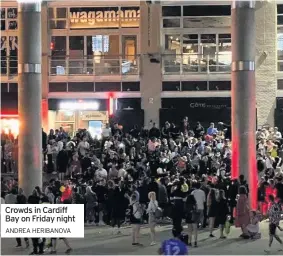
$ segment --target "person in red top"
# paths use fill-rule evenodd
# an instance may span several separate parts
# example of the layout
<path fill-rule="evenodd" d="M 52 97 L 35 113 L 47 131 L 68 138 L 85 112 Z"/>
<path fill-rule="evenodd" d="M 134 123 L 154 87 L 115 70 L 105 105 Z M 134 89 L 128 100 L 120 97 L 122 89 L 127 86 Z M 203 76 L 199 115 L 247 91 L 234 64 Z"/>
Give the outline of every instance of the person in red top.
<path fill-rule="evenodd" d="M 269 198 L 271 194 L 275 199 L 277 194 L 277 189 L 276 189 L 274 184 L 274 180 L 269 180 L 269 185 L 266 187 L 265 192 L 265 203 L 263 205 L 263 214 L 266 215 L 267 211 L 270 207 L 270 203 L 271 203 Z"/>

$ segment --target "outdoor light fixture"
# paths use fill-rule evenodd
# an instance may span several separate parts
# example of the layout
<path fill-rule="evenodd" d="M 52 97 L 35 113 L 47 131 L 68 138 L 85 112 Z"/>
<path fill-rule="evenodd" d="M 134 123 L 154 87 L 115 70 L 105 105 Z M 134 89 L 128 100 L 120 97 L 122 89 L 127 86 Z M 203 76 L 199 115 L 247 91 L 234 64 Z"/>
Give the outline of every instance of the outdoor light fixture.
<path fill-rule="evenodd" d="M 98 110 L 99 108 L 99 103 L 95 101 L 91 102 L 61 102 L 59 105 L 59 109 L 62 110 Z"/>

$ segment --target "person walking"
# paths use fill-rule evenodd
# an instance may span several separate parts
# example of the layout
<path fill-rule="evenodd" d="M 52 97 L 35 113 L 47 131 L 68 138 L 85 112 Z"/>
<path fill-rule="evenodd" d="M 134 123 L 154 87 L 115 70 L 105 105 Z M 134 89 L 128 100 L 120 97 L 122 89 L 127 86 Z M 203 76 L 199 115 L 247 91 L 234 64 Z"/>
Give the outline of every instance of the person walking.
<path fill-rule="evenodd" d="M 86 189 L 85 199 L 86 203 L 86 219 L 88 224 L 90 225 L 94 224 L 95 216 L 95 212 L 94 210 L 97 205 L 98 205 L 97 201 L 97 197 L 95 191 L 94 193 L 89 185 Z"/>
<path fill-rule="evenodd" d="M 217 204 L 217 209 L 216 224 L 217 222 L 220 226 L 220 239 L 225 239 L 224 232 L 225 223 L 227 219 L 228 213 L 229 215 L 229 210 L 227 201 L 225 197 L 225 193 L 224 190 L 220 190 L 219 192 L 219 196 Z"/>
<path fill-rule="evenodd" d="M 216 237 L 213 234 L 214 227 L 215 223 L 215 219 L 217 214 L 217 211 L 218 203 L 216 199 L 216 190 L 212 188 L 209 193 L 208 195 L 207 204 L 208 209 L 209 225 L 210 237 Z"/>
<path fill-rule="evenodd" d="M 282 251 L 283 249 L 283 245 L 282 241 L 278 235 L 276 233 L 276 229 L 278 228 L 281 230 L 280 226 L 279 228 L 279 223 L 281 219 L 281 208 L 280 204 L 276 203 L 273 195 L 269 195 L 269 197 L 270 207 L 268 211 L 269 219 L 270 223 L 269 224 L 269 245 L 267 249 L 265 249 L 265 252 L 268 253 L 270 252 L 272 243 L 273 243 L 273 238 L 274 238 L 280 243 L 281 247 L 280 251 Z"/>
<path fill-rule="evenodd" d="M 143 245 L 139 243 L 139 239 L 141 223 L 142 223 L 143 210 L 141 205 L 137 199 L 137 194 L 135 193 L 131 195 L 130 201 L 130 205 L 131 213 L 130 220 L 132 227 L 132 245 L 136 246 L 140 246 Z"/>
<path fill-rule="evenodd" d="M 188 245 L 191 246 L 192 246 L 192 238 L 194 234 L 194 247 L 197 247 L 198 227 L 198 223 L 199 225 L 201 215 L 201 211 L 199 211 L 197 207 L 197 203 L 194 196 L 192 194 L 187 197 L 185 208 L 186 216 L 186 222 L 188 225 Z"/>
<path fill-rule="evenodd" d="M 148 197 L 150 201 L 148 205 L 147 212 L 149 216 L 148 221 L 148 222 L 150 229 L 151 243 L 150 245 L 152 246 L 156 244 L 156 234 L 155 229 L 157 220 L 156 217 L 156 213 L 158 210 L 158 202 L 156 199 L 156 193 L 152 191 L 153 192 L 149 192 Z"/>

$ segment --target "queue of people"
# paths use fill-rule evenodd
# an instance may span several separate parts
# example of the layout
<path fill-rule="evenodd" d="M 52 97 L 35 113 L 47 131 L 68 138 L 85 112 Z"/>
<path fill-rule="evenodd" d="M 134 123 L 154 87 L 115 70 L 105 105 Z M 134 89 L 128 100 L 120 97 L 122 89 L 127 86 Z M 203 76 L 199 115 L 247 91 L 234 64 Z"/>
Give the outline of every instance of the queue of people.
<path fill-rule="evenodd" d="M 50 130 L 48 135 L 42 130 L 44 163 L 44 172 L 52 174 L 55 178 L 44 184 L 44 199 L 50 203 L 61 203 L 68 199 L 75 204 L 83 203 L 85 207 L 85 219 L 86 225 L 112 225 L 114 234 L 121 234 L 120 225 L 128 222 L 132 224 L 132 246 L 140 246 L 139 237 L 141 225 L 148 223 L 150 230 L 150 245 L 156 245 L 156 239 L 155 227 L 158 221 L 166 219 L 172 221 L 175 233 L 182 233 L 184 220 L 188 226 L 188 245 L 198 246 L 198 232 L 199 228 L 209 227 L 209 237 L 214 238 L 214 227 L 220 227 L 220 238 L 225 239 L 224 231 L 227 220 L 242 229 L 242 238 L 246 239 L 260 237 L 260 230 L 256 231 L 255 227 L 261 219 L 259 215 L 267 216 L 271 205 L 270 194 L 278 201 L 283 202 L 283 189 L 282 159 L 283 153 L 281 133 L 275 128 L 262 128 L 256 132 L 257 140 L 257 157 L 258 174 L 260 178 L 258 189 L 259 212 L 250 212 L 247 201 L 249 190 L 245 177 L 241 175 L 238 179 L 231 179 L 231 127 L 223 123 L 216 124 L 212 123 L 206 130 L 198 121 L 195 127 L 191 127 L 186 116 L 179 126 L 168 122 L 160 129 L 152 122 L 150 129 L 139 129 L 135 126 L 130 132 L 124 132 L 119 125 L 115 124 L 111 127 L 107 125 L 102 131 L 102 139 L 92 138 L 88 131 L 81 128 L 72 138 L 61 128 L 57 130 Z M 2 180 L 2 196 L 5 200 L 17 202 L 10 194 L 16 194 L 17 180 Z M 31 199 L 36 200 L 31 194 Z"/>

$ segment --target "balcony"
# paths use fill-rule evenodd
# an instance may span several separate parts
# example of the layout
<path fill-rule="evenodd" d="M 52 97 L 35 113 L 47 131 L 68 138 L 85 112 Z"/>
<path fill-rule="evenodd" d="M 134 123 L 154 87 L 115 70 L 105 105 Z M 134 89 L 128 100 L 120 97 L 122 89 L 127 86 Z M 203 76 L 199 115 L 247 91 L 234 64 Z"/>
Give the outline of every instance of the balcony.
<path fill-rule="evenodd" d="M 200 74 L 219 73 L 231 73 L 231 63 L 232 55 L 227 53 L 221 54 L 210 56 L 211 55 L 191 54 L 169 55 L 162 55 L 162 70 L 164 75 L 178 75 L 195 74 L 202 73 Z"/>
<path fill-rule="evenodd" d="M 96 56 L 85 56 L 82 58 L 71 58 L 68 56 L 64 57 L 49 57 L 49 75 L 54 76 L 76 76 L 80 75 L 89 76 L 115 76 L 119 75 L 122 76 L 139 75 L 139 57 L 135 56 L 126 56 L 123 58 L 120 56 L 116 57 Z"/>

